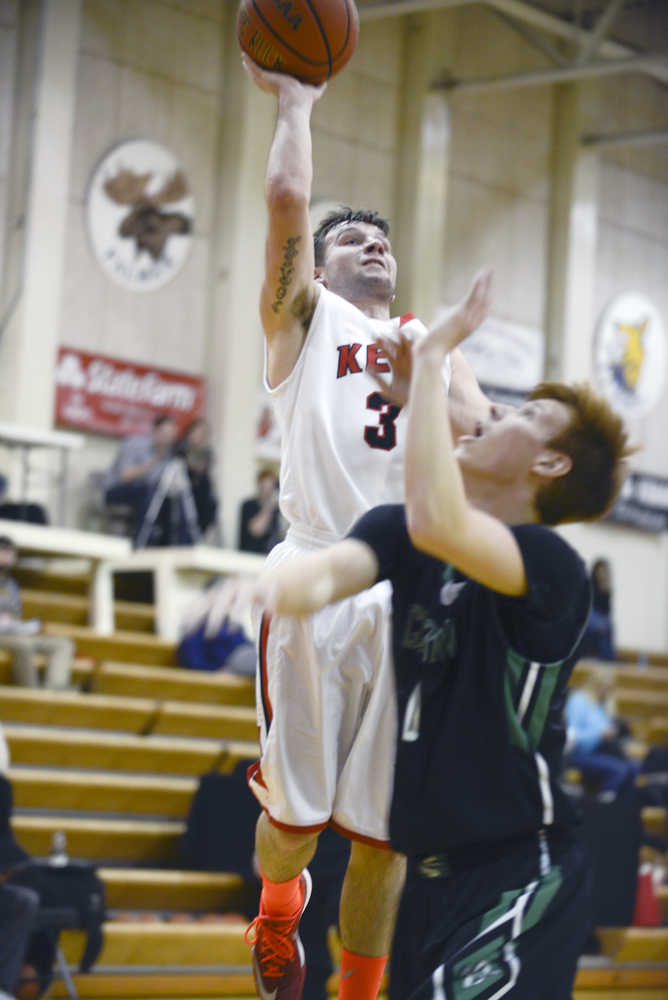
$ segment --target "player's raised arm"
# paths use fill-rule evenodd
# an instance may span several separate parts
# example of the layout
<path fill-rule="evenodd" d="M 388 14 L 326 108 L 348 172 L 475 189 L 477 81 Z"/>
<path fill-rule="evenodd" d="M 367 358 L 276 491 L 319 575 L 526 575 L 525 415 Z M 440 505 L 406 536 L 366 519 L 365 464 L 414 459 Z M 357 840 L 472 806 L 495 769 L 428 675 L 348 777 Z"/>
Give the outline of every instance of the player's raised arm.
<path fill-rule="evenodd" d="M 277 121 L 268 159 L 265 192 L 269 216 L 265 263 L 265 275 L 260 302 L 261 318 L 267 342 L 268 376 L 271 385 L 277 385 L 289 374 L 297 359 L 317 300 L 318 288 L 314 280 L 314 259 L 311 227 L 308 213 L 312 181 L 312 152 L 310 120 L 313 105 L 324 91 L 324 85 L 317 87 L 302 83 L 292 76 L 262 70 L 246 56 L 242 56 L 244 66 L 255 83 L 262 89 L 275 95 L 278 101 Z"/>
<path fill-rule="evenodd" d="M 243 624 L 248 607 L 258 605 L 265 613 L 290 615 L 299 617 L 314 613 L 327 605 L 371 587 L 377 580 L 379 567 L 377 557 L 370 546 L 359 540 L 350 538 L 266 570 L 257 578 L 231 577 L 221 581 L 209 596 L 206 608 L 194 608 L 195 615 L 207 613 L 207 634 L 215 634 L 225 619 Z"/>
<path fill-rule="evenodd" d="M 525 593 L 527 584 L 523 561 L 513 534 L 501 520 L 472 505 L 467 498 L 461 473 L 455 454 L 446 397 L 440 373 L 443 358 L 481 323 L 488 310 L 490 297 L 490 274 L 484 274 L 477 279 L 467 299 L 436 324 L 413 350 L 413 370 L 409 398 L 405 464 L 406 510 L 407 522 L 412 541 L 419 548 L 454 565 L 468 576 L 499 592 L 515 595 Z"/>
<path fill-rule="evenodd" d="M 461 350 L 456 349 L 450 352 L 451 376 L 448 398 L 448 407 L 452 432 L 455 440 L 462 434 L 473 434 L 478 421 L 489 419 L 491 404 L 489 398 L 484 394 L 470 365 Z"/>

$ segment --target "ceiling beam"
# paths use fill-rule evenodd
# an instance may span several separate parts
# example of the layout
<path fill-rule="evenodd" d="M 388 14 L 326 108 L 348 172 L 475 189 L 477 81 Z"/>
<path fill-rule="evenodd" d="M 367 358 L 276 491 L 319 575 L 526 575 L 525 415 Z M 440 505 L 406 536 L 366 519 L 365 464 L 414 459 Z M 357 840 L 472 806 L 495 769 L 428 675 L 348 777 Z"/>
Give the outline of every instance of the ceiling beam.
<path fill-rule="evenodd" d="M 583 65 L 596 55 L 602 42 L 609 31 L 624 5 L 625 0 L 609 0 L 608 6 L 599 18 L 588 40 L 582 44 L 580 51 L 575 60 L 575 65 Z"/>
<path fill-rule="evenodd" d="M 419 13 L 461 6 L 468 6 L 474 3 L 479 3 L 481 0 L 369 0 L 369 2 L 357 4 L 360 21 L 368 21 L 414 13 Z"/>
<path fill-rule="evenodd" d="M 553 65 L 565 66 L 570 64 L 570 60 L 566 58 L 563 52 L 553 46 L 545 37 L 544 33 L 538 31 L 522 21 L 515 18 L 496 8 L 492 8 L 493 14 L 532 46 L 543 53 Z"/>
<path fill-rule="evenodd" d="M 648 146 L 668 144 L 668 128 L 666 129 L 631 131 L 613 134 L 586 134 L 580 137 L 580 142 L 582 146 L 592 149 L 631 146 Z"/>
<path fill-rule="evenodd" d="M 663 67 L 668 69 L 668 54 L 663 53 L 651 56 L 640 56 L 624 59 L 612 59 L 589 63 L 582 66 L 569 66 L 562 68 L 551 68 L 495 77 L 485 77 L 462 80 L 446 79 L 434 83 L 434 89 L 444 89 L 453 94 L 458 93 L 472 94 L 497 90 L 543 85 L 587 78 L 635 72 L 648 72 L 650 68 Z"/>
<path fill-rule="evenodd" d="M 593 34 L 591 30 L 584 29 L 524 0 L 483 0 L 485 5 L 545 32 L 562 38 L 578 46 L 586 45 Z M 441 9 L 470 5 L 473 0 L 370 0 L 370 2 L 357 4 L 361 21 Z M 639 55 L 634 49 L 605 38 L 599 45 L 599 55 L 618 59 L 634 57 Z M 664 83 L 668 83 L 668 67 L 659 65 L 646 67 L 645 72 Z"/>

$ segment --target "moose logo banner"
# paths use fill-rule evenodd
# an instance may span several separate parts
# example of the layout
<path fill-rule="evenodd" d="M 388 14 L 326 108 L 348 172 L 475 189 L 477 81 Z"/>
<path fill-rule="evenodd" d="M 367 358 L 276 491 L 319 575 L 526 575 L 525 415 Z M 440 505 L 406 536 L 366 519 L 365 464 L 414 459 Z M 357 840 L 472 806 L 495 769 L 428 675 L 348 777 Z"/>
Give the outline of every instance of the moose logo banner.
<path fill-rule="evenodd" d="M 101 267 L 114 282 L 134 291 L 151 291 L 162 286 L 174 277 L 182 266 L 190 250 L 194 220 L 194 202 L 185 174 L 171 153 L 157 144 L 143 140 L 134 140 L 119 145 L 106 155 L 95 171 L 88 192 L 86 204 L 88 232 L 95 255 Z"/>

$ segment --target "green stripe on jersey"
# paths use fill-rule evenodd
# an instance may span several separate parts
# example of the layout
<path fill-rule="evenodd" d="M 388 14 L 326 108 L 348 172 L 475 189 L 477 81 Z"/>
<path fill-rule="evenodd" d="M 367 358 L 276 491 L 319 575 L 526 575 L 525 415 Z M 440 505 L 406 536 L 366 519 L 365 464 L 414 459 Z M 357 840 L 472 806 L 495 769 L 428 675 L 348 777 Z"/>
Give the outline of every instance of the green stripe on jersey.
<path fill-rule="evenodd" d="M 518 695 L 523 673 L 528 661 L 524 658 L 519 656 L 514 650 L 508 649 L 506 655 L 506 668 L 504 674 L 504 700 L 511 744 L 526 752 L 529 752 L 529 744 L 527 735 L 518 719 L 514 703 Z"/>
<path fill-rule="evenodd" d="M 564 662 L 560 660 L 557 664 L 544 665 L 540 677 L 537 696 L 535 697 L 533 710 L 528 725 L 528 737 L 530 748 L 535 749 L 539 745 L 543 734 L 553 692 L 559 678 L 561 667 Z"/>
<path fill-rule="evenodd" d="M 526 752 L 533 753 L 540 743 L 545 726 L 552 696 L 557 683 L 564 661 L 560 660 L 552 664 L 540 664 L 540 675 L 536 681 L 535 689 L 532 695 L 533 707 L 529 716 L 525 716 L 522 724 L 518 717 L 515 704 L 521 696 L 520 689 L 524 672 L 529 661 L 509 648 L 506 655 L 506 669 L 504 675 L 504 700 L 511 744 Z"/>

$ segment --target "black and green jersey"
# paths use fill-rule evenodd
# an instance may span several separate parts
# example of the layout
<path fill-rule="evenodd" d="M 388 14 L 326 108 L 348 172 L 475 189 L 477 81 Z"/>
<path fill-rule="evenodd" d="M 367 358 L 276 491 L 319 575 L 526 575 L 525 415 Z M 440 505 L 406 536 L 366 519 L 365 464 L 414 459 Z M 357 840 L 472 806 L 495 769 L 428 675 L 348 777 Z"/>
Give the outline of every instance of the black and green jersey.
<path fill-rule="evenodd" d="M 393 586 L 393 644 L 399 717 L 399 731 L 390 833 L 394 848 L 412 856 L 451 851 L 523 837 L 542 828 L 566 828 L 575 821 L 573 809 L 557 782 L 565 736 L 562 710 L 569 669 L 567 658 L 580 637 L 589 613 L 590 593 L 585 564 L 558 534 L 541 525 L 529 524 L 512 527 L 524 560 L 529 587 L 526 597 L 507 598 L 458 573 L 450 566 L 413 548 L 406 529 L 403 506 L 389 505 L 369 511 L 350 533 L 373 548 L 380 566 L 378 579 L 390 579 Z"/>

